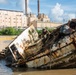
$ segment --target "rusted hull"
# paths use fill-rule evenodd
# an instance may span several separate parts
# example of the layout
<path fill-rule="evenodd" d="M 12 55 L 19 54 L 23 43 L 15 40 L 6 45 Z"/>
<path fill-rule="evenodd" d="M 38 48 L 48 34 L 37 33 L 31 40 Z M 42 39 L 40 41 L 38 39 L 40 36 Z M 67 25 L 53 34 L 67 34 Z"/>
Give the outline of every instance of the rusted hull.
<path fill-rule="evenodd" d="M 63 36 L 65 37 L 55 42 L 54 43 L 52 47 L 49 48 L 51 49 L 46 49 L 42 52 L 34 56 L 29 58 L 27 62 L 26 60 L 26 63 L 28 67 L 41 68 L 48 68 L 46 67 L 53 68 L 59 68 L 74 67 L 76 64 L 76 59 L 75 61 L 76 55 L 76 32 L 73 32 L 72 34 L 65 36 Z"/>
<path fill-rule="evenodd" d="M 76 31 L 74 28 L 73 31 L 69 33 L 68 31 L 66 34 L 67 35 L 62 35 L 60 34 L 60 30 L 62 26 L 59 27 L 49 34 L 45 33 L 47 34 L 46 37 L 45 39 L 45 37 L 41 38 L 38 37 L 38 34 L 33 26 L 30 27 L 30 28 L 24 31 L 24 33 L 23 33 L 11 43 L 8 47 L 10 51 L 11 52 L 14 59 L 14 62 L 15 60 L 17 64 L 25 64 L 28 66 L 26 67 L 37 68 L 46 68 L 48 67 L 52 69 L 53 68 L 61 68 L 72 67 L 76 66 L 76 59 L 75 61 L 76 57 Z M 23 36 L 26 32 L 26 37 L 22 37 L 22 34 Z M 65 26 L 67 27 L 66 24 Z M 30 34 L 29 32 L 30 30 Z M 26 38 L 27 37 L 29 38 Z"/>
<path fill-rule="evenodd" d="M 53 49 L 53 51 L 51 52 L 51 55 L 50 58 L 51 58 L 51 65 L 53 65 L 51 66 L 52 68 L 66 68 L 66 67 L 75 67 L 76 66 L 76 60 L 75 59 L 76 59 L 76 32 L 73 32 L 73 33 L 67 36 L 64 37 L 61 41 L 59 41 L 59 45 L 58 46 L 59 46 L 59 48 L 57 47 L 57 49 L 55 48 L 55 50 Z M 65 42 L 63 40 L 68 37 L 68 40 L 66 39 Z M 60 43 L 61 42 L 61 43 Z"/>

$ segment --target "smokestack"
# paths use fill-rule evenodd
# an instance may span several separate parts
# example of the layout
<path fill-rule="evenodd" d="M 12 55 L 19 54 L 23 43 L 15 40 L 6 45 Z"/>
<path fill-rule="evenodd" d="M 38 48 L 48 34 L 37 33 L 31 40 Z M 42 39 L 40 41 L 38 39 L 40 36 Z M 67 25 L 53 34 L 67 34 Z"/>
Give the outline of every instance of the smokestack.
<path fill-rule="evenodd" d="M 40 0 L 38 0 L 37 4 L 38 2 L 38 16 L 40 12 Z"/>
<path fill-rule="evenodd" d="M 27 0 L 25 0 L 25 14 L 27 17 Z"/>

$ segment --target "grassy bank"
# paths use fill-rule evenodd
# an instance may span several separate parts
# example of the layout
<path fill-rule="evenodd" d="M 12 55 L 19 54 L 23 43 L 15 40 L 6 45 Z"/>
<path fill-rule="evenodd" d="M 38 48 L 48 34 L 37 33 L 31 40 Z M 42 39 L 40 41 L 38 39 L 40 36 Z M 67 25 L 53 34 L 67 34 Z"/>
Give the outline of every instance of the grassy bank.
<path fill-rule="evenodd" d="M 4 28 L 0 30 L 0 35 L 19 35 L 23 30 L 22 29 L 18 29 L 11 27 L 6 27 L 8 28 Z M 55 29 L 51 28 L 48 28 L 46 27 L 44 28 L 50 32 Z M 38 34 L 41 34 L 42 32 L 42 30 L 37 30 Z"/>
<path fill-rule="evenodd" d="M 18 35 L 24 30 L 14 28 L 12 27 L 7 27 L 0 30 L 0 35 Z"/>

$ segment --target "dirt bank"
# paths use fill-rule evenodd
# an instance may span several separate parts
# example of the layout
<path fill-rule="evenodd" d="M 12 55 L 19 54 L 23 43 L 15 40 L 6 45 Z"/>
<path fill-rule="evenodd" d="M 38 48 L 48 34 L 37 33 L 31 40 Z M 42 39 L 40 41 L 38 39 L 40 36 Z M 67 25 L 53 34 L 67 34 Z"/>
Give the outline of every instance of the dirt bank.
<path fill-rule="evenodd" d="M 0 51 L 1 51 L 11 43 L 16 36 L 0 36 Z"/>

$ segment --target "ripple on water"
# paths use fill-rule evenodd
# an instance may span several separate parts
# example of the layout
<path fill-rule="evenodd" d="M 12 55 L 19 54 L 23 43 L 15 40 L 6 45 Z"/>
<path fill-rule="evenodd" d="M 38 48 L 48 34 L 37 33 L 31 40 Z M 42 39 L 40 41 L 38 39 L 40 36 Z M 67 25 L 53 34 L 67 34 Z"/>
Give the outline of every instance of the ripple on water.
<path fill-rule="evenodd" d="M 4 60 L 1 60 L 0 63 L 0 75 L 12 75 L 13 74 L 12 69 L 7 67 L 6 65 L 5 67 L 6 63 Z"/>

